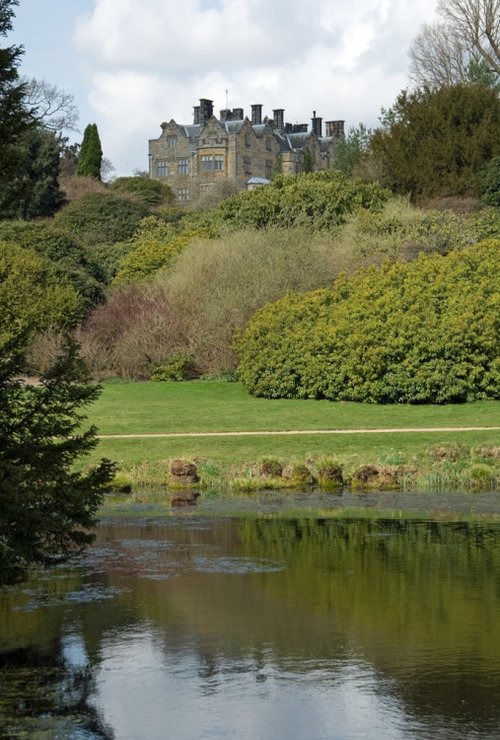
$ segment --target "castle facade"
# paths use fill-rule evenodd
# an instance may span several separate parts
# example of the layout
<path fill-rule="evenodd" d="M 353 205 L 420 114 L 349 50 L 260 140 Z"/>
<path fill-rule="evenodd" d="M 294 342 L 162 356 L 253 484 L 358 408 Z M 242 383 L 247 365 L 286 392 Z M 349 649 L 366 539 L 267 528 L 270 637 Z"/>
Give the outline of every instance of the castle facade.
<path fill-rule="evenodd" d="M 194 109 L 193 124 L 179 124 L 174 120 L 162 123 L 160 137 L 149 140 L 149 176 L 169 185 L 179 201 L 187 203 L 205 194 L 218 182 L 231 181 L 239 191 L 267 184 L 274 173 L 295 174 L 302 172 L 329 169 L 335 160 L 337 143 L 344 135 L 344 121 L 328 121 L 323 136 L 323 119 L 313 114 L 310 128 L 307 123 L 295 124 L 285 122 L 284 109 L 274 109 L 272 118 L 262 117 L 262 104 L 251 105 L 251 118 L 246 117 L 243 108 L 221 109 L 219 119 L 213 114 L 213 101 L 202 98 Z"/>

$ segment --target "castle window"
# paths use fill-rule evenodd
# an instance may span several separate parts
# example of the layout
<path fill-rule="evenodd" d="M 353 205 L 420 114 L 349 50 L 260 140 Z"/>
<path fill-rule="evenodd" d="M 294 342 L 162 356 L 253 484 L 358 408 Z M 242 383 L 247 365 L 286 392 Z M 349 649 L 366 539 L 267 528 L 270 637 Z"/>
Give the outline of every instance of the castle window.
<path fill-rule="evenodd" d="M 251 174 L 251 158 L 249 157 L 244 157 L 244 170 L 245 174 Z"/>
<path fill-rule="evenodd" d="M 177 145 L 177 137 L 175 136 L 168 136 L 167 139 L 167 146 L 172 147 L 176 147 Z"/>
<path fill-rule="evenodd" d="M 222 171 L 224 168 L 224 155 L 202 155 L 201 160 L 201 166 L 203 171 L 213 171 L 211 170 Z"/>
<path fill-rule="evenodd" d="M 164 177 L 168 176 L 169 173 L 168 164 L 166 160 L 157 160 L 156 165 L 156 173 L 158 177 Z"/>
<path fill-rule="evenodd" d="M 267 179 L 271 179 L 273 170 L 273 165 L 271 161 L 266 159 L 265 164 L 265 176 Z"/>
<path fill-rule="evenodd" d="M 182 188 L 177 190 L 177 200 L 185 202 L 190 200 L 190 192 L 188 188 Z"/>
<path fill-rule="evenodd" d="M 178 161 L 178 174 L 182 175 L 183 174 L 188 174 L 189 170 L 189 163 L 188 158 L 180 158 Z"/>
<path fill-rule="evenodd" d="M 247 132 L 245 134 L 245 146 L 249 147 L 250 145 L 251 147 L 251 141 L 250 134 L 251 133 Z"/>
<path fill-rule="evenodd" d="M 272 148 L 272 140 L 270 136 L 267 136 L 266 139 L 266 148 L 269 150 L 273 149 Z"/>

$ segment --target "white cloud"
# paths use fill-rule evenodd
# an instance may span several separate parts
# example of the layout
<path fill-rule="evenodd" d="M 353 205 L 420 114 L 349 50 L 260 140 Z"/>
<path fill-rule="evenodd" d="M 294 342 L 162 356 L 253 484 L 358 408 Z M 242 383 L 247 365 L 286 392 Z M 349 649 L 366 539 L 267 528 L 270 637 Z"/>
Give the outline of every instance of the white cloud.
<path fill-rule="evenodd" d="M 90 103 L 95 113 L 105 151 L 120 173 L 129 173 L 134 166 L 147 166 L 147 139 L 160 134 L 159 122 L 173 118 L 186 124 L 192 121 L 192 108 L 200 97 L 214 98 L 216 110 L 225 107 L 225 90 L 229 91 L 229 107 L 244 107 L 247 112 L 251 103 L 263 103 L 265 112 L 271 115 L 273 108 L 285 107 L 287 120 L 306 122 L 315 110 L 326 119 L 345 119 L 350 126 L 361 121 L 374 125 L 381 106 L 389 106 L 406 82 L 407 50 L 421 23 L 432 19 L 435 0 L 423 0 L 417 4 L 410 0 L 316 0 L 313 4 L 300 0 L 116 0 L 95 0 L 94 12 L 78 20 L 74 40 L 91 71 Z"/>

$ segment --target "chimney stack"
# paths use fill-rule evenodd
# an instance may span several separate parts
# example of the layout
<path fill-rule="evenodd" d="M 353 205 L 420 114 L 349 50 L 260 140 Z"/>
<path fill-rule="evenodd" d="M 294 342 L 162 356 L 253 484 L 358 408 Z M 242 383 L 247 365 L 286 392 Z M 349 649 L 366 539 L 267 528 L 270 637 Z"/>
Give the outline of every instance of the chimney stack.
<path fill-rule="evenodd" d="M 262 123 L 262 104 L 253 104 L 251 107 L 251 121 L 252 125 L 258 125 Z"/>
<path fill-rule="evenodd" d="M 198 123 L 205 125 L 209 121 L 213 114 L 213 101 L 206 99 L 200 99 L 199 112 L 199 118 Z M 196 113 L 196 107 L 195 110 Z"/>
<path fill-rule="evenodd" d="M 282 132 L 284 128 L 284 109 L 273 109 L 273 115 L 274 125 L 278 130 Z"/>
<path fill-rule="evenodd" d="M 244 118 L 244 109 L 242 108 L 234 108 L 232 112 L 232 116 L 233 120 L 243 120 Z"/>
<path fill-rule="evenodd" d="M 337 121 L 330 121 L 326 122 L 326 135 L 333 138 L 337 139 L 344 138 L 344 120 L 339 120 Z"/>
<path fill-rule="evenodd" d="M 321 117 L 317 117 L 316 115 L 316 111 L 313 111 L 312 126 L 312 131 L 316 136 L 321 137 L 322 137 L 322 123 L 323 119 Z"/>

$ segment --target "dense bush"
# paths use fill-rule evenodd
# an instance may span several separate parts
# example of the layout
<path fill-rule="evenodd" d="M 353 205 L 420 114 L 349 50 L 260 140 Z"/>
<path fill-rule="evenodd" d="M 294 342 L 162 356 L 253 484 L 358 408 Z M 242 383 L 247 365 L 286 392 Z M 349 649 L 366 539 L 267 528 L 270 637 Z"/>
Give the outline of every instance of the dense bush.
<path fill-rule="evenodd" d="M 468 194 L 476 194 L 478 176 L 488 161 L 500 154 L 500 141 L 498 134 L 500 127 L 500 100 L 496 91 L 481 85 L 455 85 L 442 87 L 434 90 L 424 89 L 401 93 L 390 111 L 386 112 L 382 127 L 375 131 L 371 138 L 371 149 L 381 168 L 383 182 L 395 192 L 411 196 L 414 201 L 432 197 Z"/>
<path fill-rule="evenodd" d="M 50 261 L 53 267 L 53 274 L 59 277 L 65 283 L 69 281 L 80 295 L 88 306 L 101 302 L 104 298 L 103 285 L 106 279 L 105 274 L 95 260 L 91 258 L 86 250 L 65 230 L 54 225 L 50 222 L 28 222 L 20 220 L 13 221 L 0 221 L 0 240 L 26 248 L 33 249 L 36 253 Z"/>
<path fill-rule="evenodd" d="M 66 327 L 72 326 L 82 317 L 84 309 L 83 301 L 69 282 L 56 275 L 52 264 L 31 249 L 0 241 L 0 335 L 4 338 L 12 333 L 16 335 L 22 334 L 28 336 L 51 326 Z"/>
<path fill-rule="evenodd" d="M 481 200 L 485 203 L 491 206 L 500 207 L 500 156 L 497 156 L 492 159 L 488 163 L 481 174 L 480 186 L 481 192 Z"/>
<path fill-rule="evenodd" d="M 109 185 L 109 189 L 119 194 L 129 194 L 140 202 L 149 207 L 164 205 L 171 205 L 175 202 L 175 198 L 169 186 L 157 180 L 153 180 L 148 177 L 138 176 L 133 177 L 121 177 L 117 178 Z"/>
<path fill-rule="evenodd" d="M 438 403 L 463 401 L 478 398 L 500 398 L 500 295 L 498 291 L 498 275 L 500 271 L 500 240 L 490 240 L 446 255 L 422 256 L 410 263 L 387 263 L 360 271 L 350 277 L 340 275 L 332 288 L 301 295 L 290 295 L 258 311 L 236 342 L 236 350 L 240 358 L 239 375 L 251 393 L 258 396 L 316 398 L 387 403 L 391 402 Z"/>
<path fill-rule="evenodd" d="M 73 234 L 78 240 L 87 245 L 102 243 L 111 243 L 125 240 L 132 236 L 136 230 L 140 220 L 148 214 L 148 209 L 145 205 L 127 198 L 119 197 L 111 193 L 90 193 L 79 200 L 71 203 L 55 215 L 55 222 Z"/>
<path fill-rule="evenodd" d="M 293 176 L 279 176 L 274 179 L 271 185 L 240 194 L 224 201 L 216 211 L 216 215 L 224 222 L 228 222 L 235 228 L 254 226 L 258 228 L 273 226 L 290 227 L 296 225 L 307 226 L 315 230 L 328 229 L 343 223 L 350 214 L 361 208 L 378 211 L 389 198 L 389 193 L 376 183 L 369 184 L 348 178 L 337 171 L 324 171 Z"/>

